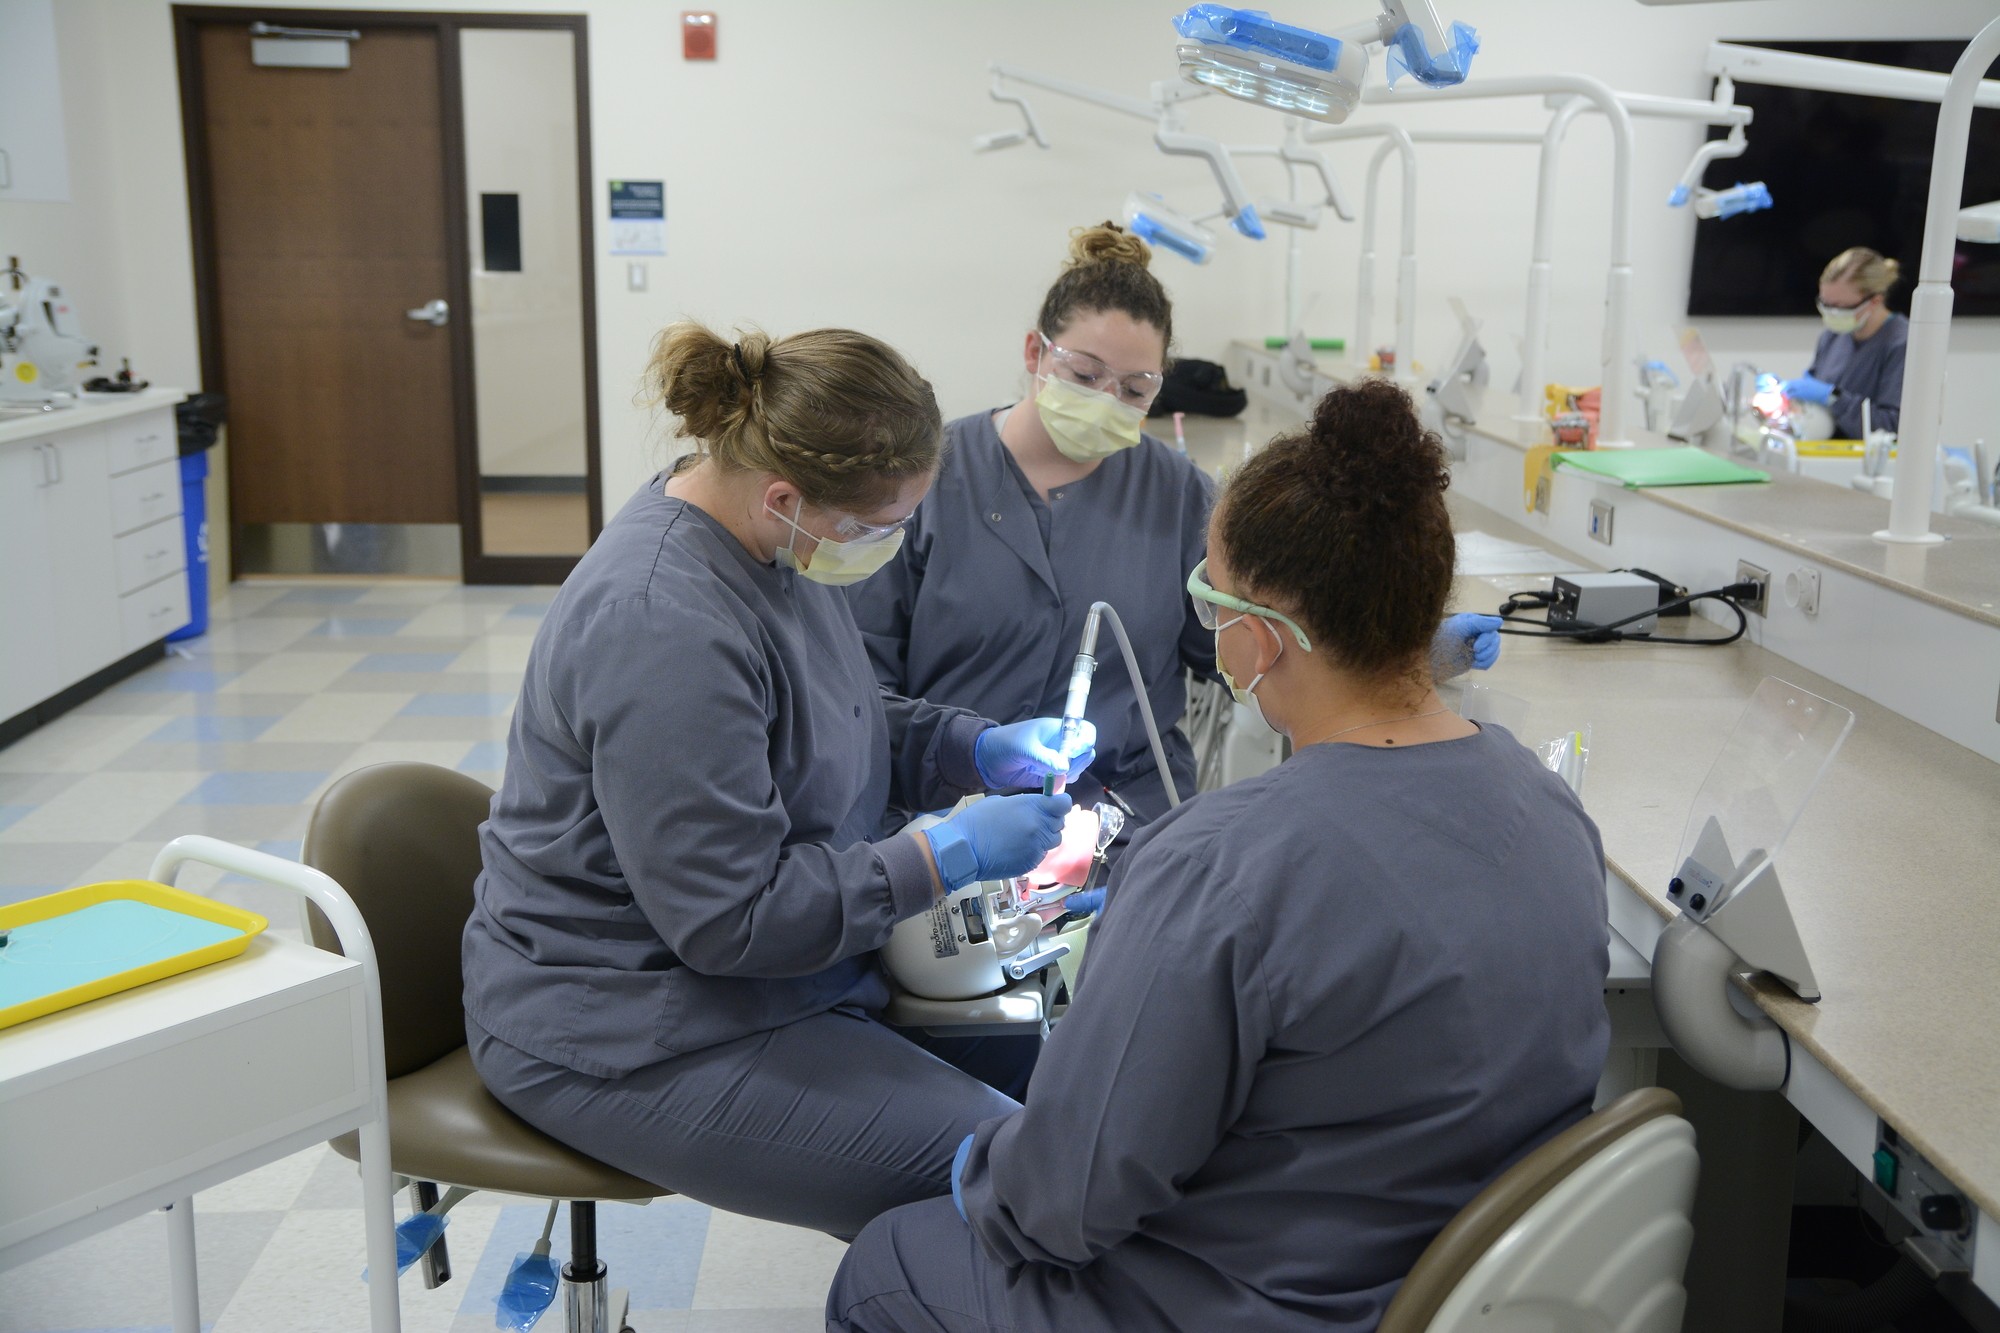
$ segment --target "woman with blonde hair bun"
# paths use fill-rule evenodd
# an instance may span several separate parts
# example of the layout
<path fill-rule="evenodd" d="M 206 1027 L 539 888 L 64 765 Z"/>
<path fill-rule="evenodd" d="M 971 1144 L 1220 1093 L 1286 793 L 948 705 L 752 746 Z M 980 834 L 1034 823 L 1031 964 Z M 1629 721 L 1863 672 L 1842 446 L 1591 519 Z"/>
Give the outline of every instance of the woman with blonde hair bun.
<path fill-rule="evenodd" d="M 1860 439 L 1862 432 L 1862 403 L 1868 402 L 1871 429 L 1898 430 L 1909 320 L 1888 308 L 1888 295 L 1901 276 L 1898 262 L 1866 247 L 1852 247 L 1831 260 L 1820 277 L 1817 307 L 1825 327 L 1818 340 L 1813 360 L 1804 376 L 1784 382 L 1785 396 L 1825 406 L 1831 414 L 1836 438 Z"/>
<path fill-rule="evenodd" d="M 467 1041 L 480 1076 L 502 1103 L 547 1134 L 624 1171 L 717 1207 L 850 1237 L 885 1208 L 947 1192 L 952 1146 L 982 1120 L 1014 1110 L 1040 1048 L 1035 1037 L 942 1041 L 888 1027 L 878 1017 L 890 997 L 875 954 L 897 922 L 924 912 L 947 890 L 1032 869 L 1057 842 L 1070 798 L 1038 794 L 1044 776 L 1081 771 L 1055 756 L 1052 717 L 999 727 L 975 713 L 882 692 L 842 593 L 890 559 L 938 467 L 942 421 L 930 386 L 893 348 L 847 329 L 731 340 L 686 322 L 662 333 L 648 375 L 693 451 L 636 493 L 577 565 L 539 627 L 511 730 L 503 783 L 480 835 L 484 865 L 462 945 Z M 938 809 L 981 790 L 1026 791 L 980 802 L 922 834 L 874 837 L 890 801 Z"/>

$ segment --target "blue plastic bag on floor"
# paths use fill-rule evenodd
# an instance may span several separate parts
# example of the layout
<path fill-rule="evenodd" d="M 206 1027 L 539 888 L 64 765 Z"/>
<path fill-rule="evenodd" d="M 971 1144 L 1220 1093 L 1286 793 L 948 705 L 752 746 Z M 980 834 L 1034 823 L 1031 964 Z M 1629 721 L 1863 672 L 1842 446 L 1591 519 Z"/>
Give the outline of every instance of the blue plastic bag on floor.
<path fill-rule="evenodd" d="M 528 1333 L 551 1305 L 560 1279 L 557 1268 L 544 1244 L 516 1256 L 500 1292 L 496 1309 L 495 1328 L 516 1333 Z"/>
<path fill-rule="evenodd" d="M 440 1238 L 449 1222 L 448 1215 L 420 1211 L 396 1225 L 396 1233 L 398 1278 L 407 1271 Z M 367 1281 L 368 1271 L 364 1267 L 363 1280 Z"/>

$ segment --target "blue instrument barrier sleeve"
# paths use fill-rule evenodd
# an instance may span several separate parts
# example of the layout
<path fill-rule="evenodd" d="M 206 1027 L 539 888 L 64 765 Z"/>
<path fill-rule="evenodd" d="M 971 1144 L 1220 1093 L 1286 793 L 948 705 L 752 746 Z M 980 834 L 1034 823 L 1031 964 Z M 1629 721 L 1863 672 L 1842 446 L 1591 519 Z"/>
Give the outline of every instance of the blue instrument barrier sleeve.
<path fill-rule="evenodd" d="M 1467 76 L 1473 57 L 1481 48 L 1475 29 L 1462 22 L 1454 22 L 1445 35 L 1446 49 L 1438 54 L 1430 52 L 1422 35 L 1413 24 L 1404 24 L 1387 44 L 1385 71 L 1387 82 L 1392 88 L 1405 73 L 1427 87 L 1438 88 L 1454 86 L 1463 82 Z"/>

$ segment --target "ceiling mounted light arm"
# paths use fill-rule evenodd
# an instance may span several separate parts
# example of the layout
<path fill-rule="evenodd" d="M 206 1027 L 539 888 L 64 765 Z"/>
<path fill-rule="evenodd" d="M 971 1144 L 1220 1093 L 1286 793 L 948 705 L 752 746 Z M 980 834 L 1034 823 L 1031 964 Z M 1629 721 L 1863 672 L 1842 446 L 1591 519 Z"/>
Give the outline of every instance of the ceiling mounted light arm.
<path fill-rule="evenodd" d="M 993 101 L 1016 106 L 1022 117 L 1025 129 L 1001 131 L 974 137 L 974 151 L 990 151 L 1015 146 L 1031 140 L 1045 151 L 1051 146 L 1042 131 L 1031 106 L 1025 96 L 1007 91 L 1001 74 L 996 67 L 989 94 Z"/>
<path fill-rule="evenodd" d="M 1047 75 L 995 62 L 989 66 L 997 88 L 1003 83 L 1014 83 L 1046 91 L 1149 122 L 1156 120 L 1160 113 L 1160 107 L 1154 102 L 1133 98 Z"/>
<path fill-rule="evenodd" d="M 1252 239 L 1263 240 L 1266 232 L 1228 150 L 1219 140 L 1185 130 L 1175 109 L 1169 106 L 1160 112 L 1155 129 L 1155 145 L 1166 155 L 1199 157 L 1208 163 L 1222 194 L 1223 211 L 1236 231 Z"/>

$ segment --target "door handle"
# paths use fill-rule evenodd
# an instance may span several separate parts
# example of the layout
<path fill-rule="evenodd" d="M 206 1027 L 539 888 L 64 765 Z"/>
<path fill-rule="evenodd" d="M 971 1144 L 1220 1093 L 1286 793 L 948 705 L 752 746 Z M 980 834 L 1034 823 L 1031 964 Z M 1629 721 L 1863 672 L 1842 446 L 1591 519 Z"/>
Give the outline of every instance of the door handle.
<path fill-rule="evenodd" d="M 60 485 L 65 479 L 59 444 L 52 443 L 47 446 L 49 452 L 49 456 L 54 465 L 54 473 L 53 482 Z"/>
<path fill-rule="evenodd" d="M 422 307 L 406 310 L 406 316 L 410 321 L 425 322 L 440 328 L 449 322 L 449 307 L 447 302 L 442 298 L 429 301 Z"/>

